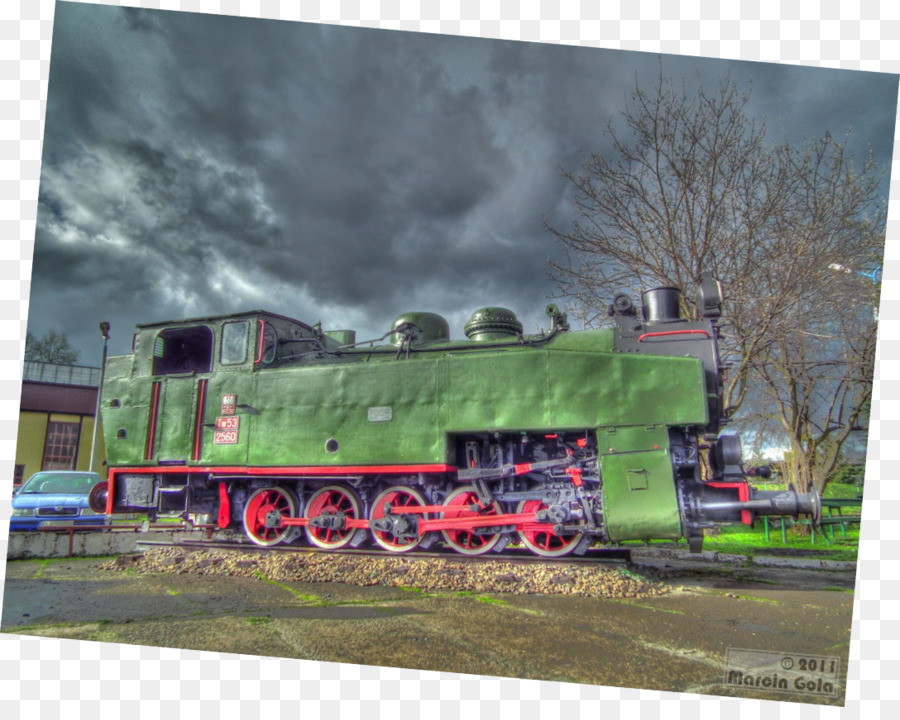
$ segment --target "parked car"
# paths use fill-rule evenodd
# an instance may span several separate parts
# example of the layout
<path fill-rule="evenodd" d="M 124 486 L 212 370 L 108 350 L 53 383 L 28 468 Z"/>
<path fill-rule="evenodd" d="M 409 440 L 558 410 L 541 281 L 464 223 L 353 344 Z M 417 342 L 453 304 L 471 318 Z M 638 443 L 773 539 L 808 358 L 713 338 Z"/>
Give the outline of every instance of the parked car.
<path fill-rule="evenodd" d="M 107 524 L 108 520 L 103 510 L 105 503 L 106 483 L 97 473 L 73 471 L 41 471 L 31 476 L 15 494 L 12 500 L 12 515 L 10 521 L 10 530 L 36 530 L 42 526 L 100 525 Z M 91 503 L 92 495 L 94 508 Z"/>

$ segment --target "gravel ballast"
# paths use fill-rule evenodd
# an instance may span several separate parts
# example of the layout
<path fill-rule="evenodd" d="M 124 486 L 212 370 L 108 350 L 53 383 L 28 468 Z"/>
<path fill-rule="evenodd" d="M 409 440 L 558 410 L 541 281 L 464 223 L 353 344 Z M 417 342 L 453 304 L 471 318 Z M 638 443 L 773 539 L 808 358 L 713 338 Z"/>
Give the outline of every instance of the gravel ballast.
<path fill-rule="evenodd" d="M 321 583 L 334 582 L 365 586 L 379 585 L 410 588 L 427 591 L 528 594 L 560 594 L 608 598 L 639 598 L 670 593 L 670 587 L 623 568 L 611 568 L 598 565 L 567 565 L 563 563 L 517 563 L 494 559 L 479 561 L 456 561 L 449 559 L 333 555 L 318 553 L 273 553 L 209 550 L 186 550 L 178 548 L 157 548 L 135 555 L 124 555 L 101 566 L 104 570 L 146 573 L 166 573 L 258 577 L 275 582 Z"/>

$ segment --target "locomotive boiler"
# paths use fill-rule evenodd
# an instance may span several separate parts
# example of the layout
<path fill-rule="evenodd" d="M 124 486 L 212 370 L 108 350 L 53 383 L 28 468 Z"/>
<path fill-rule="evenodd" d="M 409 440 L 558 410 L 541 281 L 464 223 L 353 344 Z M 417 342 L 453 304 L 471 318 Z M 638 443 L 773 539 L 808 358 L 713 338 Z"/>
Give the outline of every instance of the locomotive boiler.
<path fill-rule="evenodd" d="M 329 550 L 372 543 L 394 554 L 437 544 L 475 556 L 515 545 L 549 558 L 584 552 L 590 545 L 640 540 L 685 538 L 692 552 L 701 550 L 704 529 L 723 523 L 752 523 L 756 515 L 819 515 L 817 494 L 756 490 L 747 481 L 738 437 L 719 433 L 726 419 L 722 401 L 722 366 L 716 345 L 722 300 L 719 284 L 707 273 L 697 293 L 697 320 L 680 317 L 681 291 L 671 287 L 645 291 L 639 308 L 624 294 L 610 305 L 613 328 L 573 332 L 557 306 L 547 306 L 549 330 L 528 336 L 511 310 L 495 307 L 478 309 L 464 327 L 465 340 L 451 340 L 447 321 L 432 312 L 402 313 L 381 340 L 357 343 L 353 331 L 329 331 L 265 311 L 138 325 L 131 354 L 108 358 L 100 397 L 108 467 L 107 513 L 209 515 L 220 528 L 241 528 L 252 543 L 264 546 L 301 541 Z"/>

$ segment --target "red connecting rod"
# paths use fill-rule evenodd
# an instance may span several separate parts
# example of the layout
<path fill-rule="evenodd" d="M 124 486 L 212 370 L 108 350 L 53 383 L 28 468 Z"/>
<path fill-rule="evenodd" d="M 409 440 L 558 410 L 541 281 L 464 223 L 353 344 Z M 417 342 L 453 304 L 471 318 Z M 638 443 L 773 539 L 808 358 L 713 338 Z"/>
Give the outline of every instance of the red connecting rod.
<path fill-rule="evenodd" d="M 424 518 L 418 521 L 418 532 L 420 536 L 428 532 L 446 530 L 472 530 L 477 528 L 510 525 L 526 531 L 553 533 L 554 524 L 537 522 L 535 511 L 524 513 L 512 513 L 493 515 L 441 518 L 430 519 Z M 403 514 L 422 514 L 432 512 L 445 512 L 448 508 L 441 505 L 436 506 L 423 506 L 403 508 Z M 310 525 L 310 518 L 282 517 L 280 527 L 306 527 Z M 345 518 L 343 529 L 368 529 L 371 523 L 368 519 Z"/>

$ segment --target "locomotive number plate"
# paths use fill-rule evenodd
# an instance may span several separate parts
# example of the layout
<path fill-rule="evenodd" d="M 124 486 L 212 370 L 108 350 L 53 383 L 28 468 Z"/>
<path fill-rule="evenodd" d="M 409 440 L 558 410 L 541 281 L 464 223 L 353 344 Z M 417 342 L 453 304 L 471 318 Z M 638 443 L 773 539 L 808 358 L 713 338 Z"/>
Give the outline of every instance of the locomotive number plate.
<path fill-rule="evenodd" d="M 222 416 L 216 418 L 216 430 L 239 430 L 240 416 L 233 416 L 221 417 Z"/>
<path fill-rule="evenodd" d="M 216 430 L 214 433 L 213 444 L 217 445 L 224 444 L 236 444 L 238 441 L 238 430 Z"/>
<path fill-rule="evenodd" d="M 216 418 L 216 427 L 213 437 L 213 445 L 230 444 L 234 444 L 238 443 L 240 416 L 221 416 Z"/>

